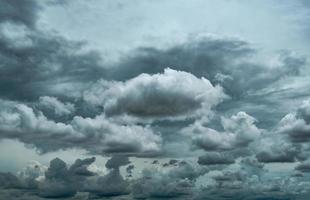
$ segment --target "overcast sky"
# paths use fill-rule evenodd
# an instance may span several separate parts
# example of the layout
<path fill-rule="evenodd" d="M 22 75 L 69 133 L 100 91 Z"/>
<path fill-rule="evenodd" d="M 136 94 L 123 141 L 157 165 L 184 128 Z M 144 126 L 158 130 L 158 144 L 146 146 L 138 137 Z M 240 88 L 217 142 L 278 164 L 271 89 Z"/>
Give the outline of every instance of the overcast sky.
<path fill-rule="evenodd" d="M 310 45 L 310 3 L 305 0 L 93 0 L 0 0 L 0 199 L 26 200 L 61 199 L 81 200 L 96 199 L 122 199 L 229 200 L 296 199 L 305 200 L 310 198 Z"/>

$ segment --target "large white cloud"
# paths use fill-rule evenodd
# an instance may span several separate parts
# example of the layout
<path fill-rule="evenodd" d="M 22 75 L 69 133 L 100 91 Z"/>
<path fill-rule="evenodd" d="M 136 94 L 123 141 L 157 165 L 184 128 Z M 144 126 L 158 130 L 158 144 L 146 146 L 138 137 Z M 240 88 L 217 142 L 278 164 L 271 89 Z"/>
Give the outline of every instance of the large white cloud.
<path fill-rule="evenodd" d="M 190 73 L 166 68 L 163 73 L 151 75 L 147 74 L 141 74 L 134 78 L 124 82 L 115 82 L 99 81 L 89 90 L 84 93 L 84 99 L 90 103 L 103 106 L 105 113 L 109 116 L 124 114 L 145 118 L 160 118 L 160 119 L 172 117 L 190 117 L 196 115 L 208 113 L 212 107 L 218 104 L 227 97 L 220 86 L 214 86 L 205 78 L 198 78 Z"/>

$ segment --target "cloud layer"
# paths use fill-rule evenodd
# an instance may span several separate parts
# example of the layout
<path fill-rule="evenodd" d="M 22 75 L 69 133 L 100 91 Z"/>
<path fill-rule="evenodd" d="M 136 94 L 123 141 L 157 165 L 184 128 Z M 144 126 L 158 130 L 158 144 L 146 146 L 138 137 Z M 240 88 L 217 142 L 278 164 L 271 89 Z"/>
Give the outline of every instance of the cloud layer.
<path fill-rule="evenodd" d="M 221 34 L 209 34 L 207 29 L 214 25 L 197 28 L 183 24 L 194 19 L 197 14 L 189 10 L 182 21 L 184 32 L 179 31 L 178 20 L 173 18 L 186 5 L 198 12 L 202 7 L 205 14 L 211 6 L 219 5 L 222 10 L 227 10 L 224 5 L 242 12 L 244 8 L 261 6 L 261 2 L 231 2 L 221 1 L 214 3 L 197 0 L 190 4 L 186 2 L 154 2 L 150 1 L 130 3 L 119 1 L 93 1 L 89 3 L 75 1 L 1 0 L 0 5 L 0 140 L 17 140 L 39 153 L 43 157 L 59 151 L 82 150 L 91 157 L 67 163 L 65 159 L 56 158 L 51 160 L 48 167 L 35 160 L 17 174 L 0 172 L 0 199 L 99 199 L 226 199 L 258 200 L 265 199 L 308 199 L 310 195 L 309 187 L 310 157 L 310 80 L 308 51 L 294 51 L 290 49 L 271 49 L 244 38 Z M 264 12 L 270 12 L 270 5 L 286 11 L 290 7 L 306 19 L 310 8 L 302 1 L 297 1 L 296 5 L 273 0 L 264 6 Z M 106 30 L 92 39 L 88 33 L 101 29 L 95 25 L 89 30 L 83 27 L 98 20 Z M 262 14 L 269 29 L 274 31 L 272 41 L 283 36 L 266 21 L 272 18 L 270 14 Z M 171 12 L 171 17 L 160 15 L 150 17 L 148 13 L 159 5 L 161 13 Z M 99 44 L 103 41 L 112 44 L 106 53 L 99 47 L 93 48 L 92 40 Z M 307 31 L 310 27 L 303 27 L 294 21 L 296 31 Z M 172 31 L 174 40 L 165 44 L 168 37 L 167 28 Z M 115 33 L 106 27 L 113 28 L 110 17 L 119 29 Z M 130 36 L 130 25 L 137 29 L 135 36 Z M 256 14 L 250 10 L 252 18 L 251 24 L 255 24 Z M 268 30 L 254 30 L 262 36 Z M 108 159 L 104 164 L 98 165 L 97 160 Z M 281 14 L 276 19 L 292 17 Z M 73 11 L 80 14 L 79 18 L 75 18 L 76 14 L 69 15 Z M 155 30 L 158 22 L 163 30 Z M 77 24 L 86 30 L 75 29 Z M 83 37 L 75 38 L 80 31 Z M 247 23 L 240 23 L 241 30 Z M 127 43 L 130 37 L 134 42 Z M 148 26 L 150 33 L 144 31 Z M 221 24 L 221 20 L 212 23 Z M 103 13 L 107 20 L 102 20 Z M 232 23 L 227 23 L 224 29 Z"/>

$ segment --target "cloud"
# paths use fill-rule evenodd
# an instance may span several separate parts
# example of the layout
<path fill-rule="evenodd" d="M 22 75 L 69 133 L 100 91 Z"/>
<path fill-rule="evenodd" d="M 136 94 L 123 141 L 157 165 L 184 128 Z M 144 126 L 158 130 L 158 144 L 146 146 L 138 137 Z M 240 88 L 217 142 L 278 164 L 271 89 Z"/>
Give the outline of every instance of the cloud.
<path fill-rule="evenodd" d="M 104 112 L 109 116 L 125 114 L 143 118 L 154 117 L 152 118 L 163 119 L 169 117 L 187 117 L 194 116 L 202 112 L 207 112 L 213 107 L 223 101 L 226 97 L 220 86 L 214 86 L 205 78 L 198 78 L 191 74 L 183 71 L 178 71 L 167 68 L 163 73 L 155 74 L 154 75 L 142 74 L 125 82 L 111 82 L 101 81 L 97 82 L 102 86 L 94 85 L 90 91 L 86 91 L 84 100 L 104 106 Z"/>
<path fill-rule="evenodd" d="M 36 2 L 35 0 L 24 0 L 20 1 L 16 0 L 5 0 L 1 1 L 0 6 L 2 8 L 0 11 L 0 22 L 10 22 L 14 23 L 21 24 L 31 27 L 34 27 L 37 20 L 37 12 L 40 8 L 40 7 Z"/>
<path fill-rule="evenodd" d="M 214 153 L 208 153 L 204 155 L 199 157 L 198 160 L 198 164 L 203 165 L 221 165 L 233 164 L 235 162 L 234 157 L 225 153 L 221 153 L 215 152 L 217 153 L 212 152 Z"/>
<path fill-rule="evenodd" d="M 306 161 L 301 163 L 295 167 L 295 170 L 305 173 L 306 173 L 310 172 L 310 165 L 309 161 Z"/>
<path fill-rule="evenodd" d="M 5 189 L 8 188 L 22 188 L 22 185 L 20 181 L 16 176 L 11 173 L 2 173 L 1 171 L 0 176 L 0 187 Z"/>
<path fill-rule="evenodd" d="M 106 162 L 106 165 L 105 165 L 107 169 L 119 169 L 120 166 L 124 166 L 130 163 L 129 159 L 127 158 L 129 157 L 118 155 L 116 155 L 114 156 Z"/>
<path fill-rule="evenodd" d="M 117 196 L 130 193 L 129 186 L 129 182 L 123 179 L 122 175 L 120 173 L 119 167 L 124 165 L 124 162 L 114 165 L 105 176 L 100 176 L 88 170 L 88 167 L 95 162 L 95 157 L 83 159 L 77 159 L 70 167 L 62 160 L 58 158 L 52 159 L 48 168 L 40 179 L 36 180 L 37 175 L 33 176 L 33 170 L 39 169 L 37 167 L 33 168 L 29 165 L 24 173 L 20 176 L 16 176 L 10 173 L 0 173 L 0 197 L 8 196 L 8 199 L 17 199 L 20 197 L 23 199 L 43 199 L 50 198 L 75 199 L 79 199 L 78 192 L 87 193 L 86 198 L 91 198 L 101 196 L 105 196 L 109 197 L 113 196 Z M 115 158 L 113 157 L 108 161 L 115 163 Z M 125 157 L 122 157 L 124 161 L 129 160 Z M 41 164 L 35 163 L 35 167 Z M 122 160 L 119 156 L 117 161 Z M 31 167 L 31 174 L 28 173 Z M 14 190 L 14 194 L 9 191 Z"/>
<path fill-rule="evenodd" d="M 121 153 L 133 155 L 152 155 L 160 153 L 161 149 L 161 137 L 153 132 L 150 128 L 136 125 L 121 125 L 111 122 L 103 116 L 98 116 L 94 118 L 85 118 L 76 116 L 69 123 L 55 122 L 46 118 L 41 112 L 36 112 L 31 108 L 23 104 L 18 104 L 16 105 L 12 102 L 3 101 L 1 105 L 7 105 L 6 109 L 0 112 L 0 134 L 2 138 L 18 139 L 23 142 L 28 144 L 32 144 L 38 149 L 42 151 L 42 153 L 61 149 L 74 148 L 81 148 L 86 150 L 95 154 L 114 153 Z"/>
<path fill-rule="evenodd" d="M 206 151 L 223 151 L 232 150 L 238 148 L 246 147 L 252 142 L 256 139 L 260 137 L 261 130 L 256 127 L 254 118 L 244 112 L 239 112 L 235 115 L 233 115 L 229 118 L 221 118 L 221 124 L 224 130 L 223 133 L 207 127 L 202 124 L 201 121 L 197 121 L 184 129 L 180 132 L 192 138 L 192 141 L 194 145 Z"/>
<path fill-rule="evenodd" d="M 147 169 L 143 171 L 142 177 L 134 181 L 132 190 L 134 198 L 138 199 L 159 198 L 180 198 L 184 197 L 185 198 L 189 197 L 192 193 L 196 179 L 207 172 L 207 170 L 200 168 L 196 168 L 189 164 L 185 164 L 180 166 L 176 166 L 172 168 L 168 171 L 164 172 L 156 170 L 147 170 Z"/>
<path fill-rule="evenodd" d="M 257 160 L 260 162 L 266 163 L 281 162 L 283 163 L 288 162 L 294 162 L 302 158 L 299 156 L 300 152 L 300 148 L 297 147 L 288 143 L 272 143 L 272 146 L 261 146 L 264 147 L 260 151 L 256 156 Z"/>
<path fill-rule="evenodd" d="M 7 1 L 1 1 L 0 19 L 0 55 L 1 59 L 0 80 L 1 97 L 6 99 L 26 101 L 34 101 L 41 96 L 54 96 L 52 95 L 71 97 L 80 95 L 81 90 L 88 85 L 87 83 L 103 77 L 104 70 L 100 63 L 101 58 L 96 51 L 83 51 L 84 46 L 84 42 L 69 40 L 55 33 L 40 29 L 35 27 L 39 6 L 35 0 Z M 18 78 L 15 77 L 18 73 Z"/>
<path fill-rule="evenodd" d="M 23 179 L 27 179 L 27 178 L 31 179 L 35 179 L 36 180 L 42 178 L 44 175 L 44 173 L 47 169 L 48 168 L 40 163 L 40 162 L 33 160 L 28 163 L 28 164 L 24 169 L 18 172 L 18 177 L 22 178 Z"/>
<path fill-rule="evenodd" d="M 289 138 L 291 142 L 298 143 L 302 143 L 306 142 L 310 140 L 310 127 L 309 123 L 310 115 L 309 108 L 310 110 L 310 100 L 306 100 L 296 109 L 298 110 L 294 113 L 290 113 L 286 115 L 286 116 L 282 118 L 278 126 L 278 132 L 281 134 L 286 134 Z"/>
<path fill-rule="evenodd" d="M 95 157 L 82 160 L 78 158 L 73 165 L 69 169 L 65 162 L 58 158 L 53 159 L 50 163 L 49 167 L 45 173 L 45 178 L 44 182 L 40 183 L 39 188 L 39 195 L 43 197 L 49 198 L 53 198 L 68 197 L 73 196 L 82 188 L 87 177 L 95 175 L 86 168 L 95 161 Z"/>
<path fill-rule="evenodd" d="M 106 196 L 108 197 L 125 195 L 130 193 L 129 186 L 129 182 L 125 180 L 124 179 L 120 173 L 120 167 L 126 165 L 130 163 L 128 159 L 128 157 L 122 156 L 114 156 L 106 162 L 106 168 L 110 170 L 109 173 L 103 176 L 99 176 L 92 179 L 88 180 L 85 186 L 85 191 L 87 191 L 98 196 L 102 197 Z"/>
<path fill-rule="evenodd" d="M 51 112 L 55 115 L 59 117 L 68 115 L 72 115 L 75 111 L 75 107 L 74 104 L 68 102 L 64 103 L 60 101 L 55 97 L 43 96 L 44 97 L 40 97 L 39 100 L 38 106 L 42 109 L 44 110 L 44 109 Z"/>

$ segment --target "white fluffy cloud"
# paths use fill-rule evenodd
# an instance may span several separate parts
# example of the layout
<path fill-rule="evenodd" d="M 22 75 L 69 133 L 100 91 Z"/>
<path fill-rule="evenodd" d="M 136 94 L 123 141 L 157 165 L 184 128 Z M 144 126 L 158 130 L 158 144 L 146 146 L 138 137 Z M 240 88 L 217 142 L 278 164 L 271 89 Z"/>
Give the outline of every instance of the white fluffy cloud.
<path fill-rule="evenodd" d="M 193 124 L 185 128 L 180 132 L 191 137 L 193 144 L 207 151 L 222 150 L 231 150 L 235 148 L 242 147 L 246 147 L 250 143 L 260 136 L 261 130 L 256 127 L 254 118 L 244 112 L 239 112 L 235 115 L 231 116 L 231 118 L 222 118 L 221 122 L 224 129 L 224 131 L 222 132 L 209 128 L 203 125 L 201 121 L 197 121 Z"/>
<path fill-rule="evenodd" d="M 125 82 L 115 82 L 99 81 L 88 91 L 84 92 L 84 99 L 90 103 L 103 106 L 106 114 L 110 116 L 124 114 L 126 114 L 138 117 L 156 118 L 179 117 L 188 117 L 204 113 L 208 113 L 212 107 L 216 105 L 222 101 L 227 97 L 220 86 L 214 86 L 205 78 L 198 78 L 190 73 L 166 68 L 163 73 L 151 75 L 147 74 L 141 74 L 138 76 Z"/>

